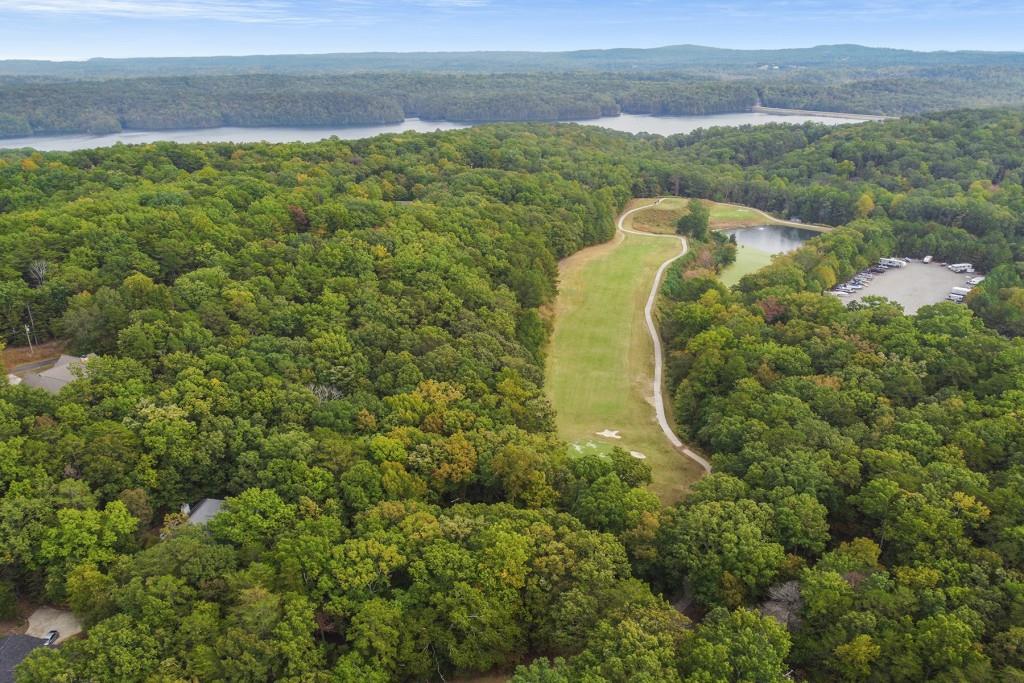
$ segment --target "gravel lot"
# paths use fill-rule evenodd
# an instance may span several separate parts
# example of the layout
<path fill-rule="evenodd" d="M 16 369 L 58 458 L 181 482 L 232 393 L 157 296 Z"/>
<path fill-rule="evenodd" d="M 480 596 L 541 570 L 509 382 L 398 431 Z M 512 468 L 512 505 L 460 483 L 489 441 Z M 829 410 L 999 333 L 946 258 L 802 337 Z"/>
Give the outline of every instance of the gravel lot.
<path fill-rule="evenodd" d="M 881 274 L 873 274 L 875 279 L 861 290 L 840 298 L 845 302 L 862 299 L 867 296 L 881 296 L 901 304 L 907 314 L 912 314 L 924 306 L 944 301 L 954 286 L 966 286 L 966 281 L 978 274 L 957 274 L 936 263 L 924 264 L 919 261 L 912 261 L 902 268 L 893 269 Z"/>
<path fill-rule="evenodd" d="M 59 637 L 56 642 L 58 644 L 82 631 L 82 625 L 76 616 L 71 612 L 48 607 L 41 607 L 30 616 L 26 635 L 42 638 L 50 629 L 59 631 Z"/>

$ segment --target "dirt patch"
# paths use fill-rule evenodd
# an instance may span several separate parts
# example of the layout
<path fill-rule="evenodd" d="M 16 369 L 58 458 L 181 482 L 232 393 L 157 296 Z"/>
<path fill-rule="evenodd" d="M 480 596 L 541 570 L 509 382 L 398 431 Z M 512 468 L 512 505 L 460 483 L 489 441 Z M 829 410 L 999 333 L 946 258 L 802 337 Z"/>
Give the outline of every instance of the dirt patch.
<path fill-rule="evenodd" d="M 64 610 L 60 610 L 50 607 L 40 607 L 28 617 L 27 635 L 43 638 L 49 630 L 57 630 L 60 636 L 55 643 L 60 643 L 67 639 L 76 635 L 82 631 L 82 624 L 72 612 Z"/>
<path fill-rule="evenodd" d="M 58 358 L 66 349 L 68 342 L 64 340 L 53 340 L 43 344 L 33 345 L 31 352 L 28 346 L 18 347 L 10 347 L 3 349 L 2 356 L 3 367 L 9 372 L 18 366 Z"/>
<path fill-rule="evenodd" d="M 492 673 L 475 676 L 461 677 L 453 679 L 451 683 L 505 683 L 511 680 L 512 673 Z"/>

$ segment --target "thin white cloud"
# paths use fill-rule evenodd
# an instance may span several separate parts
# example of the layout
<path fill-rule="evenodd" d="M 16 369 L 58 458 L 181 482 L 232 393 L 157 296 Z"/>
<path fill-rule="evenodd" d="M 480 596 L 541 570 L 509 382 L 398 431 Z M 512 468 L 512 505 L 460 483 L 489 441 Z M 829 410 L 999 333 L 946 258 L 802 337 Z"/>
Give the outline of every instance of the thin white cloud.
<path fill-rule="evenodd" d="M 11 12 L 40 14 L 98 16 L 144 19 L 199 19 L 246 23 L 319 23 L 337 20 L 372 20 L 379 10 L 393 10 L 400 5 L 412 5 L 438 10 L 457 10 L 483 7 L 489 4 L 489 0 L 401 0 L 394 2 L 375 0 L 337 0 L 332 3 L 305 3 L 294 0 L 0 0 L 0 15 Z"/>
<path fill-rule="evenodd" d="M 293 21 L 301 17 L 290 13 L 288 4 L 271 0 L 161 0 L 0 0 L 0 12 L 12 12 L 48 14 L 110 16 L 115 17 L 164 19 L 168 18 L 199 19 L 238 22 L 259 22 Z"/>
<path fill-rule="evenodd" d="M 717 13 L 743 18 L 777 18 L 791 16 L 797 20 L 838 20 L 851 19 L 885 21 L 896 18 L 908 18 L 925 19 L 938 18 L 949 19 L 1016 15 L 1022 13 L 1022 5 L 1015 0 L 861 0 L 839 3 L 832 0 L 761 0 L 757 3 L 746 0 L 711 0 L 698 6 L 706 13 Z"/>

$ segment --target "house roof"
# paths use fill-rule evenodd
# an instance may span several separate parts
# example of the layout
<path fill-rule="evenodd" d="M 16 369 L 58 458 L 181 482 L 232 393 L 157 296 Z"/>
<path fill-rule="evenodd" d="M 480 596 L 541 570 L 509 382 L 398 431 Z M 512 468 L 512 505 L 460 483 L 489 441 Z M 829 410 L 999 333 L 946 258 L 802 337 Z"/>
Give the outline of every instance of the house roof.
<path fill-rule="evenodd" d="M 44 646 L 45 641 L 39 638 L 23 635 L 13 635 L 0 639 L 0 683 L 14 683 L 14 670 L 28 655 L 35 648 Z"/>
<path fill-rule="evenodd" d="M 57 393 L 68 383 L 57 379 L 48 378 L 36 373 L 26 373 L 22 379 L 22 385 L 27 387 L 43 389 L 51 393 Z"/>
<path fill-rule="evenodd" d="M 92 355 L 84 357 L 71 356 L 64 354 L 50 368 L 36 373 L 26 373 L 22 379 L 25 386 L 43 389 L 51 393 L 57 393 L 65 386 L 79 377 Z"/>
<path fill-rule="evenodd" d="M 70 382 L 77 378 L 74 372 L 77 368 L 83 368 L 88 359 L 85 359 L 66 355 L 62 355 L 52 367 L 38 373 L 40 376 Z"/>
<path fill-rule="evenodd" d="M 204 524 L 219 513 L 224 501 L 220 499 L 207 498 L 198 502 L 191 512 L 188 519 L 190 524 Z"/>

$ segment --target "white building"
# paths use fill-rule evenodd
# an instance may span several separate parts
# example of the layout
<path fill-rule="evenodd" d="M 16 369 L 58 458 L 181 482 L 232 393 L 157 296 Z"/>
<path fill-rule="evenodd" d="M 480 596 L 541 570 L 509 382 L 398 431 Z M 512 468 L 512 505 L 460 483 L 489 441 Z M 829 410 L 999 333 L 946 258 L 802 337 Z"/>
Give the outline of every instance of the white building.
<path fill-rule="evenodd" d="M 194 508 L 186 503 L 181 506 L 181 512 L 188 516 L 188 522 L 191 524 L 204 524 L 219 513 L 223 505 L 224 501 L 221 499 L 206 498 L 199 501 Z"/>

